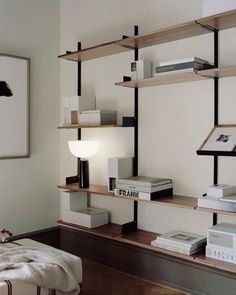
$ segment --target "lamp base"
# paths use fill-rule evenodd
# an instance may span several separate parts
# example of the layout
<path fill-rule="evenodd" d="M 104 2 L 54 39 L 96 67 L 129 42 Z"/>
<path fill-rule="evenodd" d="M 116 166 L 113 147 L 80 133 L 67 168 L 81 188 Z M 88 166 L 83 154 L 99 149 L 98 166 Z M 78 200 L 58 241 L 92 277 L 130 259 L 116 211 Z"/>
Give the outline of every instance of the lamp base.
<path fill-rule="evenodd" d="M 89 186 L 89 164 L 88 160 L 80 160 L 79 163 L 79 184 L 80 188 L 88 188 Z"/>

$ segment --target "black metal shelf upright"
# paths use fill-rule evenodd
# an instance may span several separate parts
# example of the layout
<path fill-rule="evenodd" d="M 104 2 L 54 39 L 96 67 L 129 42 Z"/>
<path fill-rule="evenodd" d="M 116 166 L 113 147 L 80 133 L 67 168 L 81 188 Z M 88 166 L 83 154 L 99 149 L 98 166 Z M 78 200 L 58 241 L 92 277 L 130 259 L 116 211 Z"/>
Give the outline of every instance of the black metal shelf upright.
<path fill-rule="evenodd" d="M 207 26 L 200 24 L 202 23 L 197 22 L 198 24 L 211 32 L 213 32 L 214 36 L 214 67 L 218 69 L 219 63 L 219 30 L 208 25 Z M 218 77 L 214 77 L 214 126 L 218 125 L 219 117 L 219 79 Z M 218 184 L 218 155 L 213 155 L 214 162 L 213 165 L 213 184 L 216 185 Z M 217 213 L 213 213 L 213 225 L 217 225 Z"/>
<path fill-rule="evenodd" d="M 134 118 L 135 122 L 134 127 L 134 149 L 133 170 L 133 175 L 136 176 L 138 175 L 138 110 L 139 108 L 138 103 L 139 90 L 138 88 L 134 88 Z M 134 220 L 130 222 L 122 225 L 122 232 L 125 232 L 137 230 L 138 216 L 138 201 L 134 199 L 133 219 Z M 134 60 L 138 62 L 139 56 L 139 50 L 138 48 L 134 48 Z M 138 26 L 134 26 L 134 35 L 137 36 L 138 34 Z"/>

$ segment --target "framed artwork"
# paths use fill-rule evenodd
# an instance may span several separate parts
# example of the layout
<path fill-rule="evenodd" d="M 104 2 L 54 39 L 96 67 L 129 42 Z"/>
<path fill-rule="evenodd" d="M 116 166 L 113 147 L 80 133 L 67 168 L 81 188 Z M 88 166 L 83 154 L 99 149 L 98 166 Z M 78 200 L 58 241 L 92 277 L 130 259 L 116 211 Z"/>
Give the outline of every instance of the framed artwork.
<path fill-rule="evenodd" d="M 213 128 L 208 136 L 205 140 L 203 144 L 200 148 L 200 150 L 205 151 L 224 151 L 228 152 L 235 151 L 236 145 L 236 125 L 218 125 Z"/>
<path fill-rule="evenodd" d="M 4 54 L 0 54 L 0 159 L 25 158 L 30 156 L 29 126 L 30 121 L 29 110 L 29 79 L 30 59 L 28 58 Z"/>

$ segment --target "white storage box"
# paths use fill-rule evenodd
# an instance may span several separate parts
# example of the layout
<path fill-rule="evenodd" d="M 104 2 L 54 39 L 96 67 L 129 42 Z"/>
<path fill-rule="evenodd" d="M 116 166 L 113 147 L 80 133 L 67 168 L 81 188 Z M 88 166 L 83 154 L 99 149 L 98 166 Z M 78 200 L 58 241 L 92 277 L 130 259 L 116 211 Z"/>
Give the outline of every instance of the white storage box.
<path fill-rule="evenodd" d="M 107 211 L 100 209 L 89 207 L 86 208 L 81 210 L 76 212 L 77 211 L 71 211 L 68 217 L 69 220 L 66 220 L 66 221 L 86 227 L 90 228 L 94 228 L 108 223 L 108 211 Z"/>
<path fill-rule="evenodd" d="M 82 226 L 91 228 L 103 225 L 108 223 L 108 211 L 102 210 L 103 209 L 92 208 L 88 207 L 87 202 L 87 192 L 62 192 L 60 197 L 61 219 L 66 222 L 80 225 Z"/>
<path fill-rule="evenodd" d="M 204 17 L 220 13 L 231 10 L 236 9 L 236 1 L 234 0 L 204 0 L 203 3 L 203 17 Z"/>

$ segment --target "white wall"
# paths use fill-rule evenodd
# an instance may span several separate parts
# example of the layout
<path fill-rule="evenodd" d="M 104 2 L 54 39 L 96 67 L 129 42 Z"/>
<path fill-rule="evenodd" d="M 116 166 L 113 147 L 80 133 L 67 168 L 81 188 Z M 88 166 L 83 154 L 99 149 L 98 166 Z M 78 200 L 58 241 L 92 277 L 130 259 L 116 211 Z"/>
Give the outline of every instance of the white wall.
<path fill-rule="evenodd" d="M 139 101 L 139 174 L 153 176 L 174 178 L 174 193 L 197 197 L 205 192 L 208 185 L 212 184 L 213 178 L 213 165 L 212 158 L 197 156 L 196 151 L 209 132 L 213 125 L 213 84 L 212 80 L 193 82 L 141 89 Z M 121 38 L 122 34 L 133 35 L 133 25 L 139 25 L 141 33 L 202 17 L 202 0 L 196 0 L 144 0 L 102 0 L 98 1 L 92 0 L 61 0 L 61 54 L 67 50 L 76 50 L 78 40 L 82 42 L 82 47 L 87 47 Z M 114 83 L 122 80 L 122 75 L 129 75 L 129 66 L 134 54 L 129 52 L 86 62 L 82 64 L 82 94 L 89 94 L 96 95 L 98 108 L 106 108 L 117 109 L 120 121 L 123 115 L 132 115 L 133 99 L 133 90 L 115 87 Z M 204 233 L 213 220 L 211 214 L 195 212 L 191 210 L 148 204 L 139 204 L 139 227 L 148 230 L 161 233 L 171 229 L 181 229 Z M 121 129 L 82 130 L 82 137 L 89 139 L 99 139 L 101 144 L 98 154 L 91 159 L 91 183 L 106 184 L 107 174 L 107 158 L 111 156 L 118 156 L 132 154 L 133 142 L 133 129 Z M 149 59 L 153 61 L 161 61 L 194 56 L 198 56 L 213 61 L 213 38 L 211 34 L 151 47 L 140 50 L 140 57 Z M 132 202 L 102 197 L 93 197 L 91 203 L 95 206 L 107 209 L 111 212 L 111 221 L 117 223 L 122 223 L 128 221 L 132 218 Z M 234 113 L 235 105 L 233 98 L 235 78 L 229 78 L 220 80 L 220 123 L 235 122 L 235 117 Z M 67 141 L 72 138 L 76 138 L 76 131 L 61 131 L 60 144 L 61 169 L 59 175 L 63 183 L 65 176 L 76 174 L 76 161 L 69 153 L 67 146 Z M 76 64 L 66 61 L 61 61 L 61 97 L 76 94 Z M 236 43 L 231 36 L 236 33 L 234 28 L 220 33 L 220 60 L 222 65 L 236 64 L 236 58 L 234 54 Z M 235 183 L 236 177 L 234 172 L 235 158 L 220 159 L 220 182 Z"/>
<path fill-rule="evenodd" d="M 17 234 L 48 227 L 56 224 L 59 214 L 59 204 L 57 187 L 59 175 L 59 154 L 58 147 L 59 137 L 56 127 L 59 120 L 59 64 L 57 57 L 59 50 L 59 1 L 55 0 L 0 0 L 0 52 L 10 54 L 29 57 L 31 62 L 30 85 L 31 89 L 30 102 L 30 133 L 31 157 L 27 159 L 0 160 L 0 228 L 5 227 Z"/>

